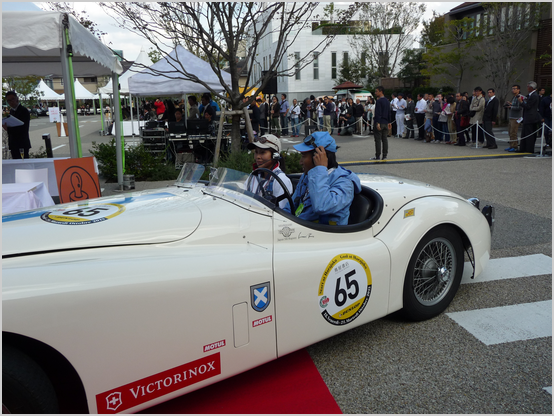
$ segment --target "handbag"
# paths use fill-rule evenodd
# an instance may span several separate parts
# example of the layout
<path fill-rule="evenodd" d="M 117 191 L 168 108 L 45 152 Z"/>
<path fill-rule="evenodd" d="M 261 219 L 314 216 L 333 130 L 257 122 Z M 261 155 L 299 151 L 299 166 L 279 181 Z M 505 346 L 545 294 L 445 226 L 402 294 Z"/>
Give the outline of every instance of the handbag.
<path fill-rule="evenodd" d="M 471 117 L 463 116 L 462 115 L 460 122 L 460 127 L 465 127 L 469 126 L 470 118 Z"/>

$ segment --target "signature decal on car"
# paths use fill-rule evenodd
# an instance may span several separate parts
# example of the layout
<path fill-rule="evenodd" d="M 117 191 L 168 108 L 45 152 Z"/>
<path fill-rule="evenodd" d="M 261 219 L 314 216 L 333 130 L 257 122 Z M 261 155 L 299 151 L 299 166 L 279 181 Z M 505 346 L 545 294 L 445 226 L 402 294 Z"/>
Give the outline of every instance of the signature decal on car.
<path fill-rule="evenodd" d="M 86 225 L 105 221 L 118 215 L 125 211 L 125 207 L 120 204 L 111 203 L 93 204 L 79 204 L 73 207 L 67 207 L 46 212 L 42 214 L 40 218 L 44 221 L 55 224 L 62 225 Z"/>
<path fill-rule="evenodd" d="M 114 413 L 123 411 L 199 382 L 221 374 L 220 352 L 213 354 L 191 362 L 142 379 L 108 391 L 97 395 L 96 400 L 98 413 Z"/>
<path fill-rule="evenodd" d="M 334 257 L 326 268 L 319 285 L 318 292 L 318 299 L 320 311 L 324 319 L 328 322 L 334 325 L 345 325 L 355 320 L 362 312 L 367 304 L 371 293 L 372 283 L 371 273 L 367 264 L 364 260 L 354 254 L 344 253 Z"/>
<path fill-rule="evenodd" d="M 404 218 L 406 218 L 410 217 L 415 216 L 415 208 L 413 208 L 404 211 Z"/>
<path fill-rule="evenodd" d="M 278 232 L 286 238 L 290 237 L 294 232 L 294 228 L 290 228 L 286 226 L 285 226 Z"/>
<path fill-rule="evenodd" d="M 271 301 L 270 282 L 266 282 L 261 284 L 255 285 L 250 287 L 251 301 L 251 305 L 254 310 L 258 312 L 263 312 L 267 308 Z"/>
<path fill-rule="evenodd" d="M 296 240 L 316 238 L 311 232 L 302 231 L 298 232 L 297 233 L 293 227 L 292 229 L 292 224 L 284 224 L 278 231 L 278 235 L 279 233 L 283 238 L 277 238 L 277 242 Z"/>

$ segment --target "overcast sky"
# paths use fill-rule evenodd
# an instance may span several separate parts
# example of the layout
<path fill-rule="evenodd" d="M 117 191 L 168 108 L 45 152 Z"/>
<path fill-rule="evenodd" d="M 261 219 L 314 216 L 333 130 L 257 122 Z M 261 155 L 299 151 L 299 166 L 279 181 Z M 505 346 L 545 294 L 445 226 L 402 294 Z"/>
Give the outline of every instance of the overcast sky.
<path fill-rule="evenodd" d="M 119 28 L 114 19 L 107 15 L 97 3 L 93 2 L 72 2 L 77 12 L 85 11 L 93 22 L 95 22 L 100 30 L 107 33 L 103 38 L 104 43 L 114 49 L 123 50 L 124 57 L 129 60 L 134 61 L 139 54 L 142 47 L 147 52 L 151 49 L 151 44 L 143 38 L 125 29 Z M 433 14 L 433 10 L 440 14 L 446 13 L 451 9 L 461 4 L 463 2 L 425 2 L 427 9 L 423 17 L 424 20 L 429 20 Z M 37 2 L 2 2 L 2 11 L 19 10 L 40 10 L 39 5 L 44 4 Z"/>

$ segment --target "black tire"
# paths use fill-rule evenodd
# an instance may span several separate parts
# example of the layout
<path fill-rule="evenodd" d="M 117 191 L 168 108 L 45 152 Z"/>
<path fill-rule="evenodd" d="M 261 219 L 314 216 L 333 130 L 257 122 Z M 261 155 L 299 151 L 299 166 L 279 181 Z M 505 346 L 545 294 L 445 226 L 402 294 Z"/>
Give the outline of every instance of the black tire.
<path fill-rule="evenodd" d="M 459 287 L 463 273 L 464 257 L 463 244 L 460 236 L 453 228 L 446 226 L 440 226 L 430 231 L 424 236 L 416 247 L 409 263 L 405 278 L 403 292 L 403 313 L 406 318 L 415 321 L 419 321 L 429 319 L 443 312 L 448 306 L 454 297 Z"/>
<path fill-rule="evenodd" d="M 46 374 L 38 364 L 32 360 L 29 356 L 10 346 L 3 346 L 2 379 L 2 397 L 3 413 L 59 413 L 58 404 L 54 388 Z"/>

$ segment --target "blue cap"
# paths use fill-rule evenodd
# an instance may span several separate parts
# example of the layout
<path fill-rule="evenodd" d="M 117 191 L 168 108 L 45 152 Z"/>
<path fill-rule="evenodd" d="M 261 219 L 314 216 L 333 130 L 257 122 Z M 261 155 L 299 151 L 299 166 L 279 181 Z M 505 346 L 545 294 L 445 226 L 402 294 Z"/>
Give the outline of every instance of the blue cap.
<path fill-rule="evenodd" d="M 311 151 L 320 146 L 322 146 L 327 150 L 334 153 L 337 151 L 337 148 L 335 140 L 329 133 L 325 131 L 326 132 L 315 132 L 305 138 L 303 142 L 297 145 L 293 146 L 297 151 L 302 152 L 307 152 Z"/>

